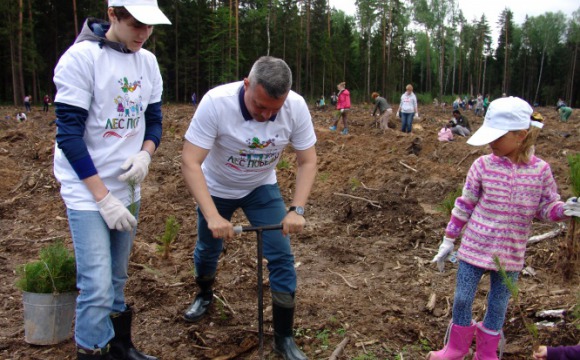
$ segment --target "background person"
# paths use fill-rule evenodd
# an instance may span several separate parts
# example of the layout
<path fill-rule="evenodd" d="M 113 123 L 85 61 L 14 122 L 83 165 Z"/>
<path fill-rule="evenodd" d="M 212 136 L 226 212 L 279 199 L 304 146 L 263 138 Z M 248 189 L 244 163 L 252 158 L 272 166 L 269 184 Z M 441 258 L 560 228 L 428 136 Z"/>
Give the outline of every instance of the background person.
<path fill-rule="evenodd" d="M 347 122 L 348 113 L 350 110 L 351 104 L 350 99 L 350 95 L 349 91 L 345 88 L 345 82 L 342 82 L 336 86 L 339 91 L 337 97 L 337 102 L 336 107 L 337 111 L 335 115 L 335 119 L 332 126 L 331 125 L 329 129 L 334 132 L 337 128 L 338 122 L 342 118 L 343 125 L 343 129 L 341 134 L 346 135 L 349 133 L 348 126 L 348 120 Z"/>
<path fill-rule="evenodd" d="M 560 121 L 565 122 L 567 122 L 572 113 L 573 109 L 567 106 L 560 106 L 557 111 L 560 117 Z"/>
<path fill-rule="evenodd" d="M 282 223 L 283 231 L 267 231 L 263 233 L 264 255 L 268 262 L 274 333 L 274 350 L 286 359 L 307 359 L 294 342 L 293 333 L 296 284 L 296 273 L 289 235 L 301 232 L 305 224 L 304 208 L 316 176 L 316 138 L 309 110 L 304 98 L 291 90 L 292 80 L 291 70 L 283 60 L 271 57 L 261 57 L 254 64 L 247 78 L 241 81 L 219 86 L 209 91 L 202 99 L 185 135 L 182 169 L 186 184 L 198 205 L 198 235 L 194 253 L 196 282 L 200 290 L 184 315 L 185 321 L 196 322 L 205 316 L 213 300 L 213 284 L 216 277 L 218 260 L 223 248 L 223 241 L 233 238 L 232 214 L 240 207 L 253 227 Z M 286 208 L 276 179 L 276 166 L 285 147 L 291 144 L 295 151 L 297 163 L 296 185 L 290 208 Z"/>
<path fill-rule="evenodd" d="M 380 116 L 378 121 L 381 129 L 386 130 L 388 129 L 388 123 L 390 115 L 392 109 L 390 105 L 385 98 L 381 97 L 378 92 L 373 92 L 371 96 L 375 102 L 375 106 L 372 113 L 373 118 L 378 111 Z"/>
<path fill-rule="evenodd" d="M 461 196 L 457 199 L 441 245 L 433 260 L 442 272 L 447 257 L 453 251 L 455 239 L 462 235 L 461 242 L 457 255 L 459 261 L 451 322 L 448 331 L 448 342 L 441 350 L 429 352 L 427 359 L 434 360 L 461 359 L 468 354 L 474 335 L 476 339 L 475 359 L 497 359 L 497 348 L 501 338 L 510 292 L 498 270 L 495 261 L 497 257 L 510 280 L 515 282 L 524 265 L 526 245 L 531 229 L 532 221 L 536 217 L 545 221 L 561 221 L 580 215 L 580 205 L 574 197 L 563 203 L 557 191 L 557 186 L 548 164 L 534 155 L 534 143 L 543 124 L 530 119 L 533 111 L 527 102 L 518 98 L 508 97 L 498 99 L 491 103 L 483 124 L 466 143 L 476 146 L 489 145 L 493 153 L 477 158 L 469 170 Z M 485 272 L 490 273 L 490 287 L 486 311 L 483 321 L 476 324 L 472 319 L 472 306 L 480 280 Z"/>
<path fill-rule="evenodd" d="M 410 83 L 406 87 L 406 92 L 402 94 L 397 116 L 401 115 L 400 116 L 402 121 L 402 132 L 411 133 L 412 129 L 412 123 L 415 116 L 419 118 L 417 99 L 413 91 L 413 87 Z"/>
<path fill-rule="evenodd" d="M 471 128 L 468 119 L 458 110 L 453 110 L 453 119 L 448 123 L 448 127 L 450 127 L 453 134 L 458 135 L 465 137 L 471 135 Z"/>
<path fill-rule="evenodd" d="M 156 0 L 108 0 L 108 22 L 92 18 L 87 19 L 76 41 L 61 57 L 54 71 L 54 80 L 57 90 L 55 101 L 57 122 L 56 146 L 54 158 L 54 173 L 61 186 L 61 195 L 66 205 L 68 220 L 74 247 L 77 270 L 77 286 L 80 290 L 76 308 L 75 336 L 78 360 L 108 359 L 151 360 L 157 359 L 135 350 L 131 337 L 132 310 L 125 302 L 124 288 L 128 277 L 128 264 L 135 234 L 140 203 L 140 182 L 146 177 L 151 157 L 160 143 L 162 132 L 161 99 L 163 84 L 156 56 L 141 47 L 153 32 L 153 24 L 171 24 L 158 7 Z M 128 101 L 136 102 L 143 111 L 133 114 L 119 114 L 115 101 L 116 97 L 126 97 Z M 118 126 L 111 126 L 110 118 L 118 118 Z M 130 190 L 129 181 L 134 182 L 134 191 Z M 134 204 L 135 212 L 131 213 L 128 208 Z M 81 73 L 94 76 L 77 76 Z"/>
<path fill-rule="evenodd" d="M 31 110 L 31 99 L 32 99 L 31 95 L 26 95 L 24 98 L 24 104 L 26 112 L 30 112 Z"/>
<path fill-rule="evenodd" d="M 43 98 L 43 110 L 44 112 L 48 112 L 50 103 L 50 98 L 47 93 Z"/>

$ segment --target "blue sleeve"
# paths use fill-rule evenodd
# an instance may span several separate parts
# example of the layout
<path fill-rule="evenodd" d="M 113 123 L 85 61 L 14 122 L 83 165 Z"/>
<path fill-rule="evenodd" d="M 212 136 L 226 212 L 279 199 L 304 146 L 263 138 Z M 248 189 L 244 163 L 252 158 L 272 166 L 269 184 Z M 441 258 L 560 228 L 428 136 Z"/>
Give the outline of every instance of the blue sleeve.
<path fill-rule="evenodd" d="M 88 111 L 79 107 L 73 106 L 63 103 L 55 103 L 57 120 L 56 121 L 57 128 L 56 141 L 59 147 L 63 152 L 73 169 L 81 180 L 97 174 L 97 171 L 91 158 L 83 138 L 86 121 L 88 117 Z"/>
<path fill-rule="evenodd" d="M 146 125 L 145 134 L 144 140 L 150 140 L 154 142 L 156 149 L 159 145 L 161 140 L 162 134 L 162 119 L 161 102 L 156 102 L 158 103 L 149 104 L 145 112 L 145 121 Z"/>

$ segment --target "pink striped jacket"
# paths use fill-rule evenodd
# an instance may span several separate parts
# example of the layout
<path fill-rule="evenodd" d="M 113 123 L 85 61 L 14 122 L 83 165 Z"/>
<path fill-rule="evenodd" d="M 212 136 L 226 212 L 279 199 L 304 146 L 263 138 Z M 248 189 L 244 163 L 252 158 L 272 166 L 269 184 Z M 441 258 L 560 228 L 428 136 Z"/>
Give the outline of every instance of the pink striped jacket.
<path fill-rule="evenodd" d="M 506 271 L 519 271 L 523 268 L 526 245 L 531 230 L 532 220 L 536 218 L 545 221 L 561 221 L 568 218 L 563 212 L 563 203 L 560 198 L 549 164 L 533 155 L 529 164 L 514 164 L 507 158 L 488 154 L 475 160 L 468 173 L 462 194 L 456 201 L 451 217 L 446 229 L 446 236 L 456 239 L 465 227 L 458 253 L 458 258 L 472 265 L 489 270 L 497 270 L 493 258 L 497 255 Z"/>

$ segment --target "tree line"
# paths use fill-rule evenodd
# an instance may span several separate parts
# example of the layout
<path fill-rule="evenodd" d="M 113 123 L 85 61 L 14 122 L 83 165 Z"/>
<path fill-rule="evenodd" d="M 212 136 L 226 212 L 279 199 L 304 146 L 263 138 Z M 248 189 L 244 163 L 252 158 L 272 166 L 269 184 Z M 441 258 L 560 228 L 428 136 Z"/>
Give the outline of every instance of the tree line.
<path fill-rule="evenodd" d="M 345 81 L 354 101 L 370 101 L 370 93 L 376 90 L 395 103 L 408 83 L 413 84 L 421 102 L 429 102 L 435 97 L 441 100 L 459 95 L 490 94 L 493 99 L 504 93 L 521 97 L 532 103 L 552 106 L 560 96 L 571 106 L 579 107 L 580 91 L 579 87 L 580 8 L 572 14 L 553 12 L 527 17 L 522 25 L 515 24 L 513 12 L 507 7 L 497 19 L 478 18 L 466 19 L 456 0 L 356 0 L 357 13 L 353 17 L 331 7 L 328 0 L 158 0 L 160 6 L 173 23 L 169 26 L 157 26 L 145 47 L 157 55 L 164 80 L 164 102 L 187 102 L 194 91 L 199 99 L 209 89 L 219 84 L 242 79 L 259 56 L 268 55 L 283 58 L 293 70 L 293 89 L 311 102 L 323 95 L 328 98 L 339 82 Z M 88 16 L 106 19 L 107 0 L 2 0 L 0 4 L 0 44 L 4 50 L 0 55 L 0 102 L 21 105 L 25 95 L 32 95 L 33 101 L 38 104 L 45 94 L 54 97 L 53 70 L 59 58 L 74 40 Z M 499 36 L 493 41 L 492 30 L 498 28 Z"/>

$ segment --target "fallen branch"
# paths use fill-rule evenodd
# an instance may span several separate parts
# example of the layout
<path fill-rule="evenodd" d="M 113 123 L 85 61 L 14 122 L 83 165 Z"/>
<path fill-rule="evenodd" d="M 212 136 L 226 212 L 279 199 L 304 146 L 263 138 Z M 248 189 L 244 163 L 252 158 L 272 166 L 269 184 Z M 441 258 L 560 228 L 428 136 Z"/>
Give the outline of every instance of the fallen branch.
<path fill-rule="evenodd" d="M 427 304 L 426 307 L 429 311 L 433 311 L 434 307 L 435 309 L 436 301 L 436 294 L 434 293 L 433 292 L 430 296 Z"/>
<path fill-rule="evenodd" d="M 355 343 L 355 346 L 358 347 L 363 347 L 367 345 L 372 345 L 378 342 L 378 340 L 372 340 L 368 341 L 360 342 Z"/>
<path fill-rule="evenodd" d="M 354 199 L 365 201 L 369 203 L 371 205 L 378 208 L 382 208 L 381 207 L 378 202 L 364 198 L 351 195 L 342 193 L 335 193 L 333 194 L 339 196 L 348 197 Z"/>
<path fill-rule="evenodd" d="M 333 271 L 329 269 L 328 269 L 331 273 L 335 274 L 341 277 L 348 286 L 353 289 L 358 289 L 358 287 L 351 284 L 348 281 L 344 276 L 339 273 Z"/>
<path fill-rule="evenodd" d="M 361 183 L 362 187 L 367 190 L 379 191 L 378 190 L 380 189 L 374 188 L 370 188 L 366 186 L 362 181 Z"/>
<path fill-rule="evenodd" d="M 473 155 L 478 152 L 478 150 L 474 150 L 472 151 L 461 159 L 457 164 L 456 166 L 458 166 L 465 160 L 470 156 Z"/>
<path fill-rule="evenodd" d="M 225 300 L 226 300 L 224 295 L 220 293 L 224 299 L 223 301 L 221 298 L 219 298 L 214 292 L 213 296 L 225 306 L 229 309 L 232 314 L 233 315 L 237 314 L 236 313 L 233 309 Z"/>
<path fill-rule="evenodd" d="M 342 353 L 343 352 L 346 345 L 349 341 L 349 337 L 345 337 L 338 345 L 329 358 L 329 360 L 336 360 Z"/>
<path fill-rule="evenodd" d="M 419 172 L 417 170 L 410 166 L 406 164 L 402 161 L 399 161 L 400 164 L 409 169 L 415 172 Z"/>
<path fill-rule="evenodd" d="M 540 235 L 533 236 L 528 239 L 527 243 L 530 244 L 536 243 L 541 241 L 544 240 L 556 237 L 566 229 L 566 225 L 563 223 L 557 223 L 558 227 L 558 228 L 555 229 Z"/>

